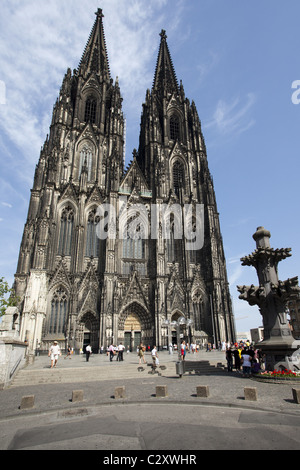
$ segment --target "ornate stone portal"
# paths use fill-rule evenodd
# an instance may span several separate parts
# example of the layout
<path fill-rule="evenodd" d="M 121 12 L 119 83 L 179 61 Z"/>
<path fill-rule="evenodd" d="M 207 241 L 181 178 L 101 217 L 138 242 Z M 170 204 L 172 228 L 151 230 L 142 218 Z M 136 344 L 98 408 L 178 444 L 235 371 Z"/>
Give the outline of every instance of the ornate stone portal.
<path fill-rule="evenodd" d="M 287 302 L 292 299 L 299 298 L 300 294 L 300 288 L 298 284 L 298 276 L 284 281 L 278 280 L 278 272 L 277 268 L 280 261 L 291 256 L 289 248 L 275 249 L 271 248 L 269 240 L 271 236 L 270 232 L 264 229 L 264 227 L 258 227 L 253 237 L 256 242 L 257 248 L 253 253 L 241 259 L 243 266 L 254 266 L 257 272 L 259 282 L 259 286 L 236 286 L 240 294 L 239 298 L 246 301 L 251 305 L 258 305 L 263 318 L 264 336 L 264 340 L 257 345 L 263 352 L 266 356 L 266 370 L 282 369 L 295 370 L 300 370 L 300 341 L 295 341 L 293 337 L 287 321 Z"/>

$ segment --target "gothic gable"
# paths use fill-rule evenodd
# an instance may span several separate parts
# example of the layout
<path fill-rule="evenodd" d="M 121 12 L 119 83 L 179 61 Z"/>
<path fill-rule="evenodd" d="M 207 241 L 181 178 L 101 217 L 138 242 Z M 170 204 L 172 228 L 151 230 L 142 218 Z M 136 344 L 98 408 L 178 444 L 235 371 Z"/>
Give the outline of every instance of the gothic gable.
<path fill-rule="evenodd" d="M 93 90 L 94 91 L 98 94 L 99 94 L 100 87 L 100 83 L 98 78 L 96 74 L 93 72 L 85 83 L 82 88 L 82 93 L 88 93 Z"/>
<path fill-rule="evenodd" d="M 68 183 L 65 188 L 60 197 L 59 196 L 59 201 L 70 200 L 77 206 L 78 202 L 78 198 L 77 193 L 75 186 L 71 183 Z"/>
<path fill-rule="evenodd" d="M 177 93 L 175 96 L 174 92 L 171 97 L 167 106 L 167 113 L 170 114 L 175 110 L 182 118 L 182 107 L 177 97 Z"/>
<path fill-rule="evenodd" d="M 148 186 L 144 176 L 137 162 L 136 158 L 135 156 L 129 167 L 125 176 L 122 181 L 120 185 L 120 192 L 125 192 L 126 194 L 130 193 L 135 188 L 143 193 L 149 192 Z"/>
<path fill-rule="evenodd" d="M 174 144 L 169 156 L 169 161 L 171 162 L 173 159 L 180 158 L 185 165 L 186 159 L 186 153 L 182 145 L 177 141 Z"/>
<path fill-rule="evenodd" d="M 184 289 L 182 283 L 175 266 L 173 266 L 167 288 L 167 297 L 171 311 L 177 308 L 182 310 L 184 306 L 184 297 L 185 299 Z"/>
<path fill-rule="evenodd" d="M 91 261 L 78 287 L 78 289 L 81 293 L 84 289 L 89 288 L 95 288 L 95 290 L 99 290 L 99 284 L 96 272 L 94 267 Z"/>
<path fill-rule="evenodd" d="M 148 305 L 147 298 L 145 292 L 144 292 L 140 283 L 136 272 L 134 272 L 130 281 L 129 288 L 126 290 L 126 294 L 122 301 L 122 303 L 120 307 L 120 311 L 121 310 L 128 304 L 134 301 L 139 301 L 140 304 L 145 307 L 146 310 L 149 310 Z"/>
<path fill-rule="evenodd" d="M 194 272 L 194 275 L 191 287 L 191 295 L 192 301 L 198 302 L 197 301 L 199 298 L 200 293 L 202 295 L 200 296 L 207 298 L 206 290 L 204 281 L 201 277 L 200 270 L 200 266 L 197 266 Z"/>
<path fill-rule="evenodd" d="M 81 142 L 85 140 L 91 140 L 94 145 L 96 149 L 97 147 L 97 138 L 94 132 L 93 127 L 90 122 L 88 123 L 87 123 L 83 130 L 79 135 L 77 139 L 77 149 L 78 149 Z"/>
<path fill-rule="evenodd" d="M 71 289 L 71 282 L 68 273 L 66 265 L 63 258 L 61 260 L 58 265 L 53 276 L 51 276 L 49 284 L 49 291 L 55 286 L 60 285 L 58 284 L 65 286 L 69 291 L 70 293 Z"/>
<path fill-rule="evenodd" d="M 95 269 L 92 263 L 90 263 L 84 276 L 78 287 L 78 294 L 79 292 L 78 299 L 79 297 L 78 309 L 81 315 L 88 310 L 90 311 L 97 312 L 97 304 L 99 288 L 99 284 Z"/>
<path fill-rule="evenodd" d="M 103 204 L 104 200 L 100 190 L 98 186 L 95 185 L 91 191 L 86 201 L 86 206 L 92 203 L 99 204 Z"/>

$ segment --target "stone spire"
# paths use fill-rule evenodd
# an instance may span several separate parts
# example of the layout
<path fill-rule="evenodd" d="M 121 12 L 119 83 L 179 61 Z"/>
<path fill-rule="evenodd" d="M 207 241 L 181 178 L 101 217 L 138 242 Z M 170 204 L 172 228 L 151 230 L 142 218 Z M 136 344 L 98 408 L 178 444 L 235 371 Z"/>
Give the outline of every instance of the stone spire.
<path fill-rule="evenodd" d="M 160 34 L 161 40 L 155 73 L 152 90 L 157 93 L 162 93 L 163 94 L 166 92 L 171 94 L 174 93 L 178 94 L 179 90 L 178 83 L 173 64 L 167 43 L 167 38 L 166 31 L 162 30 Z"/>
<path fill-rule="evenodd" d="M 96 18 L 82 57 L 78 68 L 78 72 L 84 75 L 93 72 L 99 75 L 103 76 L 104 79 L 110 80 L 110 75 L 109 64 L 106 46 L 104 30 L 103 25 L 103 16 L 102 9 L 99 8 L 95 14 Z"/>

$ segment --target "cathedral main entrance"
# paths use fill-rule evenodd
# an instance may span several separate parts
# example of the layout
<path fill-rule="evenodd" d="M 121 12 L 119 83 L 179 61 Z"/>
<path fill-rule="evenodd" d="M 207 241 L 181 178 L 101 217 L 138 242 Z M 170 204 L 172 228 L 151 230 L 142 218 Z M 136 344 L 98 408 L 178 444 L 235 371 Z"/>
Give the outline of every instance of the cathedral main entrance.
<path fill-rule="evenodd" d="M 137 302 L 133 302 L 132 304 L 128 305 L 121 315 L 119 321 L 119 336 L 122 337 L 121 331 L 123 330 L 125 350 L 136 351 L 138 346 L 142 342 L 147 346 L 153 344 L 154 325 L 152 325 L 151 317 L 144 307 Z"/>
<path fill-rule="evenodd" d="M 124 325 L 124 335 L 125 349 L 127 350 L 128 349 L 132 351 L 136 351 L 138 346 L 141 342 L 142 334 L 142 330 L 140 321 L 136 313 L 130 313 L 127 318 Z"/>

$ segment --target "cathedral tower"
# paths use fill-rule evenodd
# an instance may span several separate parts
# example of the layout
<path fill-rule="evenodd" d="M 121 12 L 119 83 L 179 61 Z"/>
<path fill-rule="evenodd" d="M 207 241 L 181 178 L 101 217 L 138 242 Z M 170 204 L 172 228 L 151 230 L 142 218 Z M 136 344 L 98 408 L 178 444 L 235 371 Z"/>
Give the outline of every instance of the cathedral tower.
<path fill-rule="evenodd" d="M 164 325 L 165 320 L 177 320 L 180 315 L 192 319 L 192 328 L 182 331 L 183 337 L 197 342 L 233 340 L 235 335 L 222 241 L 212 179 L 208 169 L 205 145 L 196 108 L 185 96 L 182 84 L 178 84 L 167 43 L 167 35 L 163 30 L 152 89 L 147 91 L 141 119 L 139 148 L 125 171 L 124 166 L 124 122 L 119 84 L 111 78 L 103 28 L 103 14 L 100 8 L 78 68 L 67 71 L 54 109 L 49 133 L 42 148 L 36 169 L 15 279 L 16 294 L 21 298 L 21 339 L 27 339 L 31 349 L 47 350 L 51 341 L 58 340 L 63 348 L 67 342 L 77 350 L 90 343 L 94 351 L 120 341 L 134 349 L 140 341 L 150 345 L 167 346 L 173 335 Z M 197 249 L 187 249 L 187 240 L 176 233 L 178 219 L 192 228 L 200 225 L 203 241 Z M 185 208 L 191 208 L 189 218 L 184 218 Z M 106 225 L 100 236 L 98 228 L 104 221 Z"/>

